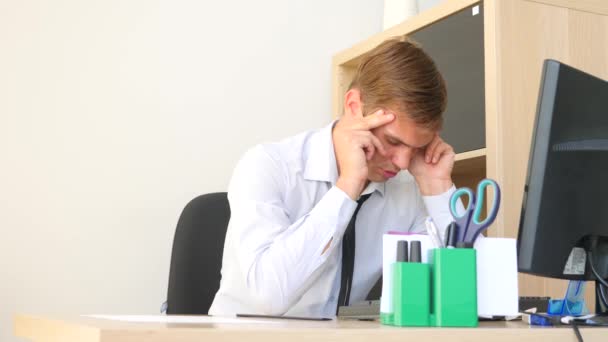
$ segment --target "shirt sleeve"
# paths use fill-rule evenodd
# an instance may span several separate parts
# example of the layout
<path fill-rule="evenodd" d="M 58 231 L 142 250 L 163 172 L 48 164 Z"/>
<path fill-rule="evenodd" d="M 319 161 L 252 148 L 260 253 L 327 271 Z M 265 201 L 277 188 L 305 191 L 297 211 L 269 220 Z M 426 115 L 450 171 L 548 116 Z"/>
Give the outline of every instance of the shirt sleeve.
<path fill-rule="evenodd" d="M 416 218 L 414 231 L 427 233 L 424 224 L 425 216 L 430 216 L 433 220 L 439 232 L 441 240 L 445 242 L 445 233 L 447 227 L 453 220 L 449 207 L 449 202 L 452 195 L 456 190 L 455 186 L 453 184 L 452 187 L 443 193 L 437 195 L 427 196 L 421 196 L 423 207 L 417 212 L 421 213 Z M 456 208 L 459 213 L 464 212 L 464 207 L 460 199 L 456 202 Z"/>
<path fill-rule="evenodd" d="M 283 314 L 298 300 L 311 284 L 311 278 L 320 274 L 317 270 L 322 267 L 341 239 L 357 204 L 338 188 L 333 186 L 312 209 L 309 213 L 293 221 L 284 203 L 284 194 L 287 190 L 286 171 L 280 162 L 270 157 L 262 147 L 257 147 L 246 154 L 236 167 L 230 184 L 228 194 L 231 210 L 231 219 L 227 236 L 235 240 L 233 245 L 237 248 L 238 263 L 251 296 L 255 299 L 255 304 L 259 311 L 269 314 Z"/>

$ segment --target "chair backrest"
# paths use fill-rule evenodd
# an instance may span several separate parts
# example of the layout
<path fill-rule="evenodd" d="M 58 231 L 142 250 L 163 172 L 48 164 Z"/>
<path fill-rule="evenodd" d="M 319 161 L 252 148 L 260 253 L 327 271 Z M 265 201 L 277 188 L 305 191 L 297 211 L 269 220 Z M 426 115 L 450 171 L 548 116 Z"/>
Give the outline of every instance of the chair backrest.
<path fill-rule="evenodd" d="M 173 243 L 170 267 L 167 301 L 167 314 L 207 314 L 216 293 L 219 287 L 221 266 L 225 236 L 230 216 L 230 210 L 226 192 L 205 194 L 195 198 L 187 204 L 181 214 L 177 225 Z"/>

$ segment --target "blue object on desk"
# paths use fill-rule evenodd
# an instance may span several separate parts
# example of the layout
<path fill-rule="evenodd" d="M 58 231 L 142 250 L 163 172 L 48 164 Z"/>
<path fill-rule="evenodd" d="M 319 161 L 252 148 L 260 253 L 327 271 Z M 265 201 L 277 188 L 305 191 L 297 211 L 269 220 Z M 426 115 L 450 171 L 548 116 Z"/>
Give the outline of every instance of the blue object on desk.
<path fill-rule="evenodd" d="M 464 187 L 457 189 L 452 195 L 450 199 L 450 210 L 455 222 L 458 226 L 457 242 L 462 242 L 466 244 L 473 244 L 477 238 L 496 218 L 500 204 L 501 192 L 497 182 L 491 179 L 484 179 L 477 185 L 477 197 L 471 188 Z M 494 190 L 494 195 L 493 202 L 489 209 L 487 217 L 482 222 L 480 219 L 483 207 L 485 189 L 490 185 Z M 468 196 L 469 202 L 463 214 L 459 216 L 456 208 L 457 200 L 464 195 Z"/>
<path fill-rule="evenodd" d="M 590 313 L 585 304 L 584 293 L 586 285 L 586 281 L 581 281 L 571 280 L 568 285 L 565 297 L 562 299 L 558 299 L 550 300 L 548 306 L 547 313 L 551 315 L 568 316 L 578 316 Z"/>
<path fill-rule="evenodd" d="M 531 312 L 528 324 L 532 325 L 541 326 L 552 326 L 555 324 L 559 324 L 559 317 L 558 319 L 546 316 L 547 315 L 532 313 Z"/>

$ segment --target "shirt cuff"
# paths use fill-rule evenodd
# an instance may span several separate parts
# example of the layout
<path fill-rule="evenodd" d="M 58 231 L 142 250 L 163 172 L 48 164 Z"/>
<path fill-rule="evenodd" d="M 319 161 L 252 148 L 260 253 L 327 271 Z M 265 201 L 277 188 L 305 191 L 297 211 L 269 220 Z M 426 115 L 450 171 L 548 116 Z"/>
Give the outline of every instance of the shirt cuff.
<path fill-rule="evenodd" d="M 443 193 L 436 195 L 425 196 L 424 194 L 422 197 L 424 202 L 427 208 L 434 207 L 441 207 L 447 203 L 449 206 L 449 202 L 451 195 L 457 190 L 454 184 L 448 190 Z M 445 208 L 449 211 L 449 207 Z"/>
<path fill-rule="evenodd" d="M 439 231 L 441 237 L 443 240 L 447 226 L 454 220 L 450 211 L 449 204 L 452 194 L 456 191 L 456 187 L 453 184 L 452 187 L 442 194 L 429 196 L 422 196 L 422 198 L 428 213 L 432 218 Z M 459 199 L 456 205 L 458 212 L 463 212 L 464 208 L 461 201 Z"/>
<path fill-rule="evenodd" d="M 352 200 L 343 190 L 336 186 L 333 186 L 326 194 L 323 198 L 319 203 L 326 202 L 328 208 L 336 208 L 336 204 L 340 204 L 337 207 L 337 215 L 335 218 L 335 224 L 340 237 L 344 232 L 357 207 L 357 201 Z"/>
<path fill-rule="evenodd" d="M 323 197 L 315 207 L 311 213 L 325 218 L 325 227 L 334 227 L 333 231 L 326 230 L 328 234 L 323 245 L 333 237 L 330 250 L 341 241 L 343 235 L 357 207 L 357 202 L 353 200 L 342 190 L 336 186 L 333 186 Z M 323 253 L 325 258 L 331 253 Z"/>

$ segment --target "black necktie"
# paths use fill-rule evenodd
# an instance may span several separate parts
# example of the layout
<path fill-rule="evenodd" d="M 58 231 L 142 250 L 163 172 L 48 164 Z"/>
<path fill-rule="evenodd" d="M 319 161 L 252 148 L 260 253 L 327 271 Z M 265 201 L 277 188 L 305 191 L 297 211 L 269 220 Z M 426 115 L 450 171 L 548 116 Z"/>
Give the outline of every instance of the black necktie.
<path fill-rule="evenodd" d="M 336 312 L 338 311 L 339 306 L 347 306 L 349 303 L 350 292 L 352 285 L 352 281 L 354 268 L 355 250 L 355 223 L 357 214 L 364 202 L 368 199 L 371 194 L 367 194 L 361 196 L 357 202 L 357 207 L 353 215 L 350 220 L 343 236 L 342 245 L 342 259 L 341 282 L 339 297 Z"/>

